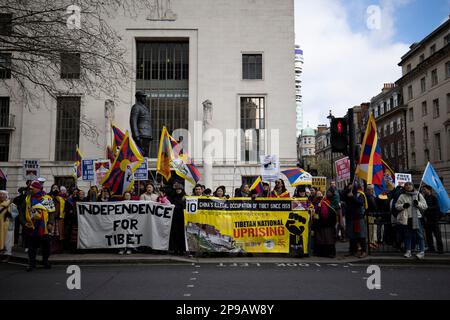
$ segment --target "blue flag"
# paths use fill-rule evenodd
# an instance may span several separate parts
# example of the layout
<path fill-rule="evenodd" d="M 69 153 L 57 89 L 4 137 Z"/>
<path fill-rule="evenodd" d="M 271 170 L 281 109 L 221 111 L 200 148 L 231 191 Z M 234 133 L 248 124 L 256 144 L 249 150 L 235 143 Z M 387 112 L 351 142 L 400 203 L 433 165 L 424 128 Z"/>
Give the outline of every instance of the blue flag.
<path fill-rule="evenodd" d="M 449 196 L 444 187 L 439 177 L 431 164 L 432 163 L 428 163 L 423 176 L 422 181 L 431 187 L 436 193 L 441 212 L 445 214 L 450 212 L 450 200 Z"/>

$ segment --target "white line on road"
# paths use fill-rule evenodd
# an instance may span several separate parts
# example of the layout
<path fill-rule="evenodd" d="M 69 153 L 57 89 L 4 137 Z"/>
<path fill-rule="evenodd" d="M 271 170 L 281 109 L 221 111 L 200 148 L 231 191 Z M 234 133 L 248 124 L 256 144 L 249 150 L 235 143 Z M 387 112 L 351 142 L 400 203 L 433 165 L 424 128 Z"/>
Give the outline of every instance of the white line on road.
<path fill-rule="evenodd" d="M 188 288 L 193 288 L 195 286 L 193 285 L 187 285 Z"/>
<path fill-rule="evenodd" d="M 191 272 L 194 274 L 198 274 L 200 272 L 196 271 Z"/>
<path fill-rule="evenodd" d="M 186 297 L 190 297 L 192 295 L 190 294 L 185 294 L 182 296 Z"/>
<path fill-rule="evenodd" d="M 196 278 L 190 278 L 190 281 L 196 281 L 198 279 Z"/>

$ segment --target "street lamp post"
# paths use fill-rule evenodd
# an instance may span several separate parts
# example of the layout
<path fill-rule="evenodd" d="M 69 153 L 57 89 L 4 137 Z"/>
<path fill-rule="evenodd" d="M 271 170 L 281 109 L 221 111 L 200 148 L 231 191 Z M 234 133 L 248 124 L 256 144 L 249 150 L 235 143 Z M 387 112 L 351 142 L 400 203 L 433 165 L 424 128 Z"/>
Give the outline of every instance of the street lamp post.
<path fill-rule="evenodd" d="M 333 165 L 334 167 L 333 158 L 333 148 L 331 144 L 331 130 L 330 132 L 330 151 L 331 167 L 331 179 L 334 179 L 334 174 Z M 334 116 L 332 114 L 332 110 L 329 111 L 329 116 L 327 118 L 330 122 L 330 131 L 331 129 L 332 120 L 334 119 Z"/>

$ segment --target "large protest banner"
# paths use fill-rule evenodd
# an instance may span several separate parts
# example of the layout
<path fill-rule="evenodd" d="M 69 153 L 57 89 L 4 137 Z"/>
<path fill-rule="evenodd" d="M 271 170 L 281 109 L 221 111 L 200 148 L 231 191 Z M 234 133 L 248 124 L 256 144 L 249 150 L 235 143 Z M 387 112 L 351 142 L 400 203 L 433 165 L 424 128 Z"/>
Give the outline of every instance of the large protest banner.
<path fill-rule="evenodd" d="M 95 203 L 77 203 L 78 221 L 78 249 L 85 249 L 112 248 L 133 248 L 143 246 L 147 246 L 157 250 L 168 250 L 171 226 L 173 214 L 174 206 L 147 201 L 121 201 L 123 202 Z"/>
<path fill-rule="evenodd" d="M 293 201 L 289 199 L 258 199 L 254 201 L 243 199 L 223 199 L 203 197 L 187 197 L 185 213 L 186 241 L 188 251 L 225 252 L 238 253 L 242 252 L 257 253 L 288 253 L 294 251 L 308 254 L 308 229 L 309 217 L 308 212 L 301 207 L 296 206 L 297 209 L 293 209 Z"/>

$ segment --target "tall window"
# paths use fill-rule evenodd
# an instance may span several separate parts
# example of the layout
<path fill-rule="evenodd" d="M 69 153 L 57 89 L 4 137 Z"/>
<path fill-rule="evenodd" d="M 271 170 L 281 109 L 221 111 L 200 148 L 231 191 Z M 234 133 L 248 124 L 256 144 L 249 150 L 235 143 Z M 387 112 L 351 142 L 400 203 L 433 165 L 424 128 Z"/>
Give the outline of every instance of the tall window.
<path fill-rule="evenodd" d="M 424 151 L 425 159 L 428 163 L 430 160 L 430 153 L 428 149 L 425 149 Z"/>
<path fill-rule="evenodd" d="M 430 49 L 430 55 L 433 55 L 436 51 L 436 44 L 435 44 L 431 46 Z"/>
<path fill-rule="evenodd" d="M 448 45 L 450 42 L 450 34 L 449 34 L 445 36 L 444 39 L 444 46 Z"/>
<path fill-rule="evenodd" d="M 414 153 L 411 154 L 412 165 L 415 166 L 416 164 L 416 154 Z"/>
<path fill-rule="evenodd" d="M 421 93 L 425 93 L 426 91 L 426 79 L 425 77 L 421 79 Z"/>
<path fill-rule="evenodd" d="M 435 141 L 436 159 L 437 161 L 441 161 L 442 159 L 442 152 L 441 137 L 440 133 L 436 133 L 438 134 L 435 134 Z"/>
<path fill-rule="evenodd" d="M 407 67 L 407 71 L 408 73 L 411 72 L 412 68 L 411 64 L 408 64 Z"/>
<path fill-rule="evenodd" d="M 5 13 L 1 13 L 0 16 L 0 35 L 5 36 L 11 36 L 12 32 L 12 14 Z"/>
<path fill-rule="evenodd" d="M 395 122 L 393 121 L 391 121 L 390 125 L 390 129 L 389 133 L 392 134 L 393 134 L 395 129 L 394 126 Z"/>
<path fill-rule="evenodd" d="M 446 63 L 446 78 L 450 78 L 450 61 Z"/>
<path fill-rule="evenodd" d="M 61 78 L 64 79 L 79 79 L 80 77 L 81 68 L 80 55 L 79 53 L 61 53 Z"/>
<path fill-rule="evenodd" d="M 433 99 L 433 117 L 435 118 L 439 118 L 440 116 L 440 112 L 439 99 L 435 99 L 434 101 Z"/>
<path fill-rule="evenodd" d="M 9 148 L 10 134 L 6 133 L 0 133 L 0 161 L 5 162 L 7 162 L 9 159 Z"/>
<path fill-rule="evenodd" d="M 426 116 L 428 112 L 427 111 L 427 102 L 425 101 L 423 102 L 422 103 L 422 116 Z"/>
<path fill-rule="evenodd" d="M 261 80 L 262 78 L 262 54 L 243 54 L 242 57 L 242 71 L 243 79 L 246 80 Z"/>
<path fill-rule="evenodd" d="M 411 131 L 410 134 L 410 143 L 413 147 L 415 144 L 415 131 Z"/>
<path fill-rule="evenodd" d="M 0 127 L 9 127 L 10 111 L 10 98 L 8 97 L 0 97 Z"/>
<path fill-rule="evenodd" d="M 438 84 L 438 78 L 437 69 L 433 69 L 435 70 L 432 70 L 431 74 L 432 82 L 432 86 L 434 86 Z"/>
<path fill-rule="evenodd" d="M 402 120 L 403 119 L 399 118 L 397 120 L 397 132 L 401 132 L 402 128 Z"/>
<path fill-rule="evenodd" d="M 161 134 L 162 127 L 165 125 L 170 133 L 174 130 L 181 129 L 188 129 L 189 109 L 189 42 L 185 40 L 172 40 L 168 42 L 154 41 L 137 41 L 136 90 L 144 91 L 147 95 L 146 105 L 151 109 L 152 117 L 152 135 L 155 140 L 151 145 L 150 152 L 150 158 L 157 158 L 158 140 Z M 188 144 L 187 137 L 183 137 L 185 146 Z M 174 139 L 180 139 L 176 135 Z"/>
<path fill-rule="evenodd" d="M 0 79 L 10 79 L 11 77 L 11 54 L 5 53 L 1 53 L 0 56 Z"/>
<path fill-rule="evenodd" d="M 413 108 L 410 108 L 409 111 L 409 120 L 410 122 L 414 121 L 414 112 Z"/>
<path fill-rule="evenodd" d="M 425 126 L 423 128 L 423 136 L 424 142 L 427 142 L 429 138 L 428 135 L 428 128 L 429 127 Z"/>
<path fill-rule="evenodd" d="M 448 94 L 447 95 L 447 113 L 450 113 L 450 93 Z"/>
<path fill-rule="evenodd" d="M 399 142 L 397 146 L 398 148 L 398 150 L 397 155 L 400 156 L 401 156 L 403 152 L 402 148 L 402 144 Z"/>
<path fill-rule="evenodd" d="M 411 84 L 408 88 L 408 99 L 411 100 L 413 99 L 413 89 Z"/>
<path fill-rule="evenodd" d="M 420 61 L 421 64 L 425 59 L 425 55 L 423 54 L 421 54 L 419 59 Z"/>
<path fill-rule="evenodd" d="M 264 146 L 265 112 L 265 98 L 261 97 L 241 97 L 240 101 L 241 117 L 241 128 L 244 132 L 245 135 L 243 140 L 242 151 L 242 159 L 245 161 L 258 161 L 259 155 L 263 155 L 265 150 Z"/>
<path fill-rule="evenodd" d="M 391 143 L 391 149 L 390 147 L 391 154 L 391 158 L 395 158 L 395 144 L 393 143 Z"/>
<path fill-rule="evenodd" d="M 79 143 L 80 123 L 80 97 L 59 97 L 57 100 L 57 115 L 56 140 L 55 161 L 71 161 L 76 159 L 76 147 Z"/>

